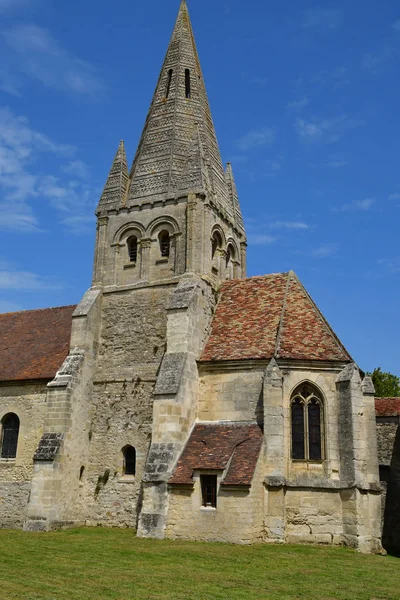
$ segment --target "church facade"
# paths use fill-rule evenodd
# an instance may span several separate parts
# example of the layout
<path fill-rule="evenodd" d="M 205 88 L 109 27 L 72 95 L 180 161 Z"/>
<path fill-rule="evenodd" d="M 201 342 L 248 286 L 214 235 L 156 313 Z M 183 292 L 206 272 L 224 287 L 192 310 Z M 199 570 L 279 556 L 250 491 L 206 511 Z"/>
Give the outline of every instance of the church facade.
<path fill-rule="evenodd" d="M 40 531 L 85 524 L 136 528 L 138 536 L 243 543 L 292 542 L 345 544 L 365 552 L 381 551 L 381 487 L 379 473 L 373 382 L 361 372 L 293 272 L 246 278 L 246 235 L 231 164 L 223 168 L 187 7 L 183 0 L 131 171 L 121 141 L 97 209 L 97 234 L 92 285 L 78 306 L 0 315 L 0 409 L 1 431 L 0 485 L 0 526 Z"/>

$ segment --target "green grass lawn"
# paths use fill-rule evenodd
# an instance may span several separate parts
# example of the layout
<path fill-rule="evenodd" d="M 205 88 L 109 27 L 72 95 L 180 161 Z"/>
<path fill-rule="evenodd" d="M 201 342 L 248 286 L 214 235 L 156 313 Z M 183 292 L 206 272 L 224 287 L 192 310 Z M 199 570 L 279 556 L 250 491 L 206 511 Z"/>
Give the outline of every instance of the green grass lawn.
<path fill-rule="evenodd" d="M 133 531 L 95 528 L 44 534 L 29 534 L 17 531 L 0 531 L 0 600 L 118 600 L 143 599 L 198 600 L 217 599 L 254 599 L 373 600 L 400 600 L 400 560 L 394 557 L 365 556 L 344 548 L 263 545 L 247 547 L 218 544 L 146 540 L 134 538 Z"/>

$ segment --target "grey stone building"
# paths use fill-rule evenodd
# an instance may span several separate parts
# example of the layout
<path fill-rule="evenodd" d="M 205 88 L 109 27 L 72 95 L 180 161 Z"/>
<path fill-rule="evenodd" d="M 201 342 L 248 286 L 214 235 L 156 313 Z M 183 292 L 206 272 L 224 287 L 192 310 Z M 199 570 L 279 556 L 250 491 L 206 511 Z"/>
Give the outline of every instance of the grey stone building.
<path fill-rule="evenodd" d="M 0 387 L 1 454 L 0 463 L 0 525 L 36 531 L 83 524 L 137 528 L 138 535 L 242 543 L 265 542 L 304 542 L 348 545 L 369 553 L 381 551 L 381 502 L 373 385 L 355 364 L 293 272 L 246 279 L 246 236 L 231 164 L 223 167 L 187 8 L 183 0 L 131 170 L 121 141 L 97 209 L 97 232 L 93 283 L 78 306 L 0 315 Z"/>

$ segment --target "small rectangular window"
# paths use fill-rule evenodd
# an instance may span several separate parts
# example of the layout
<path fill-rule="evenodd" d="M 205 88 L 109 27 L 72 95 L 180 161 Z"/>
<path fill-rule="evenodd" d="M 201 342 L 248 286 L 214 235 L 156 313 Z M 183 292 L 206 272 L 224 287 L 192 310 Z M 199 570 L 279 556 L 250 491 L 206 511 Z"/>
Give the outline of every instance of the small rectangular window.
<path fill-rule="evenodd" d="M 200 475 L 201 482 L 202 496 L 202 503 L 203 507 L 217 508 L 217 475 Z"/>
<path fill-rule="evenodd" d="M 389 484 L 390 482 L 390 466 L 384 465 L 379 465 L 379 471 L 380 481 L 383 483 Z"/>

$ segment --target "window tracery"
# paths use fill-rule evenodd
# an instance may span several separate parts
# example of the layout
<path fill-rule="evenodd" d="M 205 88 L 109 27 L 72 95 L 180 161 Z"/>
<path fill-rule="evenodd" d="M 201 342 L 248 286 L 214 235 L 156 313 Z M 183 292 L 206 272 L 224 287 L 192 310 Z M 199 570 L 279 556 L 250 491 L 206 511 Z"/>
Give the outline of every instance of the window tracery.
<path fill-rule="evenodd" d="M 319 462 L 324 459 L 324 438 L 323 434 L 324 428 L 323 401 L 321 395 L 311 384 L 305 383 L 298 387 L 292 395 L 291 400 L 291 452 L 293 460 L 305 460 Z"/>

